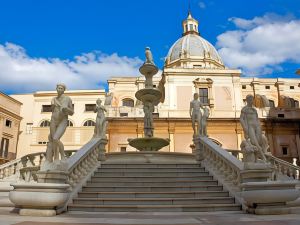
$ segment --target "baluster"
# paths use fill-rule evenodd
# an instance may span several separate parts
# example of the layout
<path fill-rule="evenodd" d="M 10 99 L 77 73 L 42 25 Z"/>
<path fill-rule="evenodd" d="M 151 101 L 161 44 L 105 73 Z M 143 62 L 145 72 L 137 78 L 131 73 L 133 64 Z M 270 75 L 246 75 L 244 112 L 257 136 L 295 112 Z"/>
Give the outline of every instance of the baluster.
<path fill-rule="evenodd" d="M 284 166 L 283 167 L 283 174 L 287 176 L 288 176 L 288 167 Z"/>
<path fill-rule="evenodd" d="M 3 179 L 4 177 L 4 169 L 1 169 L 0 172 L 0 179 Z"/>

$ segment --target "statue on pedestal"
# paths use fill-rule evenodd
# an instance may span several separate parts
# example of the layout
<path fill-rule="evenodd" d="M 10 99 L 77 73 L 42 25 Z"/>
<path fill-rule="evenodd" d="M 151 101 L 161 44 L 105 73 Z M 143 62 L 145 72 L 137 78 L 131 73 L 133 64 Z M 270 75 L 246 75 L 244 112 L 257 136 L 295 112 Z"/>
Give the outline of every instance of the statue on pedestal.
<path fill-rule="evenodd" d="M 97 113 L 95 129 L 94 130 L 94 137 L 99 137 L 104 138 L 106 133 L 107 123 L 105 115 L 105 111 L 106 113 L 107 111 L 104 106 L 101 105 L 102 102 L 101 99 L 97 99 L 96 102 L 96 108 L 94 110 L 95 113 Z"/>
<path fill-rule="evenodd" d="M 154 63 L 152 53 L 150 49 L 150 47 L 146 47 L 145 53 L 146 57 L 146 59 L 145 63 L 153 64 L 154 66 Z"/>
<path fill-rule="evenodd" d="M 150 102 L 145 102 L 143 108 L 145 116 L 144 119 L 144 135 L 147 137 L 153 137 L 153 117 L 154 107 L 152 103 Z"/>
<path fill-rule="evenodd" d="M 204 136 L 208 136 L 207 133 L 207 120 L 210 114 L 209 109 L 210 108 L 204 107 L 203 110 L 203 114 L 201 120 L 201 128 L 200 126 L 201 131 L 200 135 Z"/>
<path fill-rule="evenodd" d="M 68 116 L 74 114 L 74 112 L 71 98 L 64 95 L 66 88 L 65 84 L 57 84 L 56 89 L 57 93 L 57 97 L 54 97 L 51 102 L 52 114 L 50 124 L 50 133 L 48 137 L 49 141 L 47 146 L 46 155 L 46 159 L 45 163 L 41 166 L 41 170 L 63 170 L 63 162 L 61 162 L 65 160 L 64 146 L 60 139 L 63 135 L 68 125 Z M 61 160 L 59 160 L 59 155 Z"/>
<path fill-rule="evenodd" d="M 196 93 L 194 94 L 194 98 L 190 103 L 190 111 L 189 111 L 191 119 L 192 119 L 192 125 L 194 132 L 194 136 L 201 134 L 201 130 L 200 130 L 202 115 L 200 108 L 202 108 L 202 104 L 199 100 L 199 96 L 198 93 Z M 197 129 L 196 127 L 197 125 Z"/>
<path fill-rule="evenodd" d="M 111 106 L 112 104 L 113 97 L 113 93 L 106 93 L 105 101 L 104 102 L 104 106 Z"/>
<path fill-rule="evenodd" d="M 266 138 L 263 137 L 259 120 L 258 115 L 256 110 L 253 106 L 253 102 L 254 98 L 252 95 L 247 95 L 246 99 L 247 103 L 247 105 L 242 108 L 240 117 L 240 121 L 244 131 L 245 139 L 250 141 L 251 144 L 256 147 L 261 159 L 266 162 L 266 158 L 264 154 L 266 150 L 267 146 L 266 142 Z"/>

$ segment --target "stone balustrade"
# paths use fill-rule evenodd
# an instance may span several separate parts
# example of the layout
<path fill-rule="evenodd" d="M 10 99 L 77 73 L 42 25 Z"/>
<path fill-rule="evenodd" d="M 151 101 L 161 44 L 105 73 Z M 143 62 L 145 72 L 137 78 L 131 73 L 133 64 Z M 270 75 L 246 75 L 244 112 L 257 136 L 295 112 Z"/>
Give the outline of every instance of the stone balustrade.
<path fill-rule="evenodd" d="M 199 150 L 203 152 L 204 158 L 202 162 L 205 166 L 214 176 L 218 177 L 218 179 L 222 180 L 222 183 L 226 184 L 232 188 L 236 190 L 238 189 L 242 179 L 243 172 L 244 166 L 242 162 L 222 148 L 216 144 L 211 141 L 208 137 L 198 137 L 203 148 Z"/>
<path fill-rule="evenodd" d="M 34 175 L 33 171 L 38 171 L 43 161 L 44 163 L 45 157 L 46 152 L 40 152 L 36 153 L 32 153 L 4 164 L 0 166 L 0 178 L 1 180 L 5 180 L 9 179 L 17 181 L 18 180 L 24 180 L 27 182 L 34 180 L 36 181 L 36 177 Z M 65 153 L 67 158 L 74 154 L 77 150 L 66 150 Z"/>
<path fill-rule="evenodd" d="M 98 163 L 98 159 L 101 152 L 105 151 L 105 146 L 107 143 L 107 139 L 95 138 L 94 138 L 86 144 L 71 157 L 67 160 L 68 166 L 68 172 L 69 176 L 68 183 L 72 187 L 76 186 L 79 182 L 91 172 L 93 172 L 95 168 L 99 165 Z"/>
<path fill-rule="evenodd" d="M 298 166 L 296 166 L 286 161 L 280 159 L 274 156 L 269 154 L 265 154 L 265 155 L 267 159 L 273 166 L 275 170 L 275 175 L 276 179 L 281 179 L 279 178 L 283 175 L 284 176 L 290 177 L 291 179 L 300 180 L 299 174 L 300 172 L 300 167 Z"/>
<path fill-rule="evenodd" d="M 258 214 L 284 214 L 291 213 L 291 207 L 286 203 L 294 201 L 299 197 L 300 193 L 296 186 L 299 185 L 299 170 L 300 168 L 277 158 L 271 155 L 266 155 L 269 162 L 268 163 L 260 162 L 242 162 L 222 148 L 214 143 L 207 137 L 198 136 L 193 139 L 196 147 L 195 152 L 196 159 L 200 158 L 206 169 L 229 191 L 231 195 L 235 197 L 236 202 L 240 203 L 243 209 L 247 212 Z M 287 181 L 288 177 L 294 178 Z M 298 180 L 292 180 L 296 178 Z"/>

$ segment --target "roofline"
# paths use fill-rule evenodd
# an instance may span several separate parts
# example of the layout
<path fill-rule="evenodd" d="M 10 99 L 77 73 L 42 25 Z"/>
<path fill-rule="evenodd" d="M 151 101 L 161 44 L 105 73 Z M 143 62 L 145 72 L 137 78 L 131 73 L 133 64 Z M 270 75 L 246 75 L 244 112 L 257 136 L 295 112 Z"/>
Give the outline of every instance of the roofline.
<path fill-rule="evenodd" d="M 23 105 L 23 103 L 21 103 L 21 102 L 6 94 L 0 91 L 0 94 L 5 97 L 14 102 L 20 105 Z"/>

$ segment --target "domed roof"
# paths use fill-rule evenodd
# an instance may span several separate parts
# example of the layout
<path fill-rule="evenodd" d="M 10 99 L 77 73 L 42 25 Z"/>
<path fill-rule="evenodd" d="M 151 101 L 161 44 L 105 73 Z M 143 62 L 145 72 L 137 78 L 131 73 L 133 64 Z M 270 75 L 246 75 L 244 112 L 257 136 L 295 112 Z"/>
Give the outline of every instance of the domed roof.
<path fill-rule="evenodd" d="M 198 21 L 191 17 L 190 12 L 187 20 L 183 21 L 183 26 L 184 32 L 182 37 L 176 41 L 170 49 L 166 58 L 165 65 L 167 67 L 195 67 L 197 66 L 203 68 L 225 68 L 221 58 L 213 45 L 199 35 L 198 30 Z"/>

